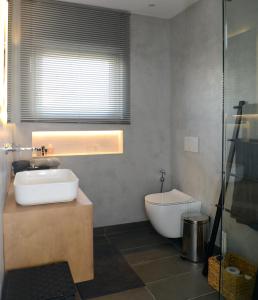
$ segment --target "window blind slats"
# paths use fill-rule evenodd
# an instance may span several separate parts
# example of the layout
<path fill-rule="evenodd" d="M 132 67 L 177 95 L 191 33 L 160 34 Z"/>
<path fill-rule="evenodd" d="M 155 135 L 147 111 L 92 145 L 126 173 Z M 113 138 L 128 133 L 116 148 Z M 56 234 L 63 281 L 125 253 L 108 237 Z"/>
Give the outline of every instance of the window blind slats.
<path fill-rule="evenodd" d="M 122 123 L 130 123 L 129 94 L 129 14 L 123 12 L 103 9 L 71 3 L 49 0 L 21 0 L 20 84 L 21 121 L 56 122 Z"/>

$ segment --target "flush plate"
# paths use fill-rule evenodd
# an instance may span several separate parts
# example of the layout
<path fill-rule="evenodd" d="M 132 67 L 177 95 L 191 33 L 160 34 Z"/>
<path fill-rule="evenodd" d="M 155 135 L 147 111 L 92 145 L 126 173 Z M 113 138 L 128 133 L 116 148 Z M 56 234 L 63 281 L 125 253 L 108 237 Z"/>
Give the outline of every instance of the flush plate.
<path fill-rule="evenodd" d="M 199 138 L 197 137 L 185 137 L 184 140 L 184 151 L 189 152 L 198 153 L 199 151 Z"/>

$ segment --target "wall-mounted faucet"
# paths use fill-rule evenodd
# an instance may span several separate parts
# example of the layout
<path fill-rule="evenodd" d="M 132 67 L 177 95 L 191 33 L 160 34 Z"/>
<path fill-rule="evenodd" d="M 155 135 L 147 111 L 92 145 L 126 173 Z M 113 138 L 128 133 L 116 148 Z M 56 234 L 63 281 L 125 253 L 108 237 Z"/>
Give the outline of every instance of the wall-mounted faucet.
<path fill-rule="evenodd" d="M 160 192 L 162 193 L 163 191 L 163 187 L 165 180 L 166 171 L 163 169 L 160 170 L 161 175 L 160 180 L 161 184 L 161 188 Z"/>
<path fill-rule="evenodd" d="M 14 144 L 10 144 L 6 143 L 5 145 L 4 143 L 2 147 L 0 147 L 0 151 L 4 151 L 6 155 L 7 154 L 10 152 L 14 152 L 27 151 L 42 151 L 42 148 L 32 147 L 22 147 Z"/>

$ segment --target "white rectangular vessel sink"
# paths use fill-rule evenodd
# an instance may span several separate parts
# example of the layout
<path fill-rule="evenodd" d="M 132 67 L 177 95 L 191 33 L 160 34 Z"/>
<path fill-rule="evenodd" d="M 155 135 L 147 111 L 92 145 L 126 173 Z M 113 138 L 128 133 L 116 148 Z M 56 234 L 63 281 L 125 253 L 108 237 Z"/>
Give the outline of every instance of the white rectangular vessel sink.
<path fill-rule="evenodd" d="M 17 173 L 14 180 L 14 187 L 16 202 L 21 205 L 35 205 L 52 203 L 63 202 L 68 202 L 74 200 L 77 196 L 78 190 L 79 180 L 75 174 L 71 170 L 67 169 L 51 169 L 47 170 L 26 171 Z"/>

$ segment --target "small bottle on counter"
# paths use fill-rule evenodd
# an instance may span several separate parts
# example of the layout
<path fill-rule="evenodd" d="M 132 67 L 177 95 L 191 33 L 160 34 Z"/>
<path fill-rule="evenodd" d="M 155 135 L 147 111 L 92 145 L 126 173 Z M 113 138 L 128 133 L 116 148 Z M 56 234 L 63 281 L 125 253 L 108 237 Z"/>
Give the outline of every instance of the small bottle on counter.
<path fill-rule="evenodd" d="M 41 156 L 44 157 L 45 155 L 45 146 L 41 146 Z"/>

